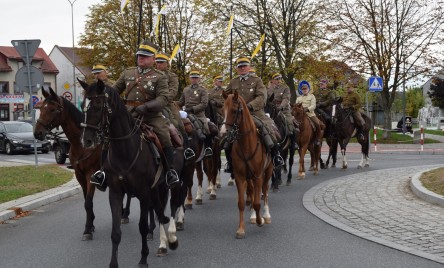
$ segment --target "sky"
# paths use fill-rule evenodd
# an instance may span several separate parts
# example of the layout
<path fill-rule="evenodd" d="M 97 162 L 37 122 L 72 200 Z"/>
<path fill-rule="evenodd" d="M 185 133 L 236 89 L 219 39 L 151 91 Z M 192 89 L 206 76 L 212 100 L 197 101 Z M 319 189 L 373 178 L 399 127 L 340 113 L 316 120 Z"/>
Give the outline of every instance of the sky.
<path fill-rule="evenodd" d="M 0 46 L 12 46 L 11 40 L 22 40 L 41 39 L 40 47 L 49 55 L 55 45 L 66 47 L 72 47 L 72 29 L 71 2 L 75 1 L 73 5 L 74 31 L 74 40 L 76 47 L 80 36 L 84 31 L 86 16 L 89 12 L 89 7 L 100 2 L 102 0 L 21 0 L 0 0 L 0 5 L 2 12 L 1 20 L 2 28 L 0 36 Z"/>

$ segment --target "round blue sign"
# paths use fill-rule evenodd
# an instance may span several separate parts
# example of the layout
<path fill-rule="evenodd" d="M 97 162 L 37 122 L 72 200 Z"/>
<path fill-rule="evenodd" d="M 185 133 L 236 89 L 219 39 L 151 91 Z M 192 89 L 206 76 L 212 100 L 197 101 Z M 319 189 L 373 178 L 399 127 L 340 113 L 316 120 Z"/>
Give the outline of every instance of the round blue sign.
<path fill-rule="evenodd" d="M 33 106 L 35 106 L 40 99 L 36 96 L 34 96 L 33 94 L 32 99 Z"/>

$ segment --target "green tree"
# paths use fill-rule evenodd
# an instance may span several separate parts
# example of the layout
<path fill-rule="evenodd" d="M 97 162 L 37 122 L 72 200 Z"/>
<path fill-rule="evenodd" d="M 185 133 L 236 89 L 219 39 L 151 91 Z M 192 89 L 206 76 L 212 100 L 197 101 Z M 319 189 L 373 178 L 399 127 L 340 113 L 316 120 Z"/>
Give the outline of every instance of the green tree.
<path fill-rule="evenodd" d="M 441 109 L 444 109 L 444 79 L 442 79 L 438 77 L 433 77 L 431 82 L 430 87 L 428 94 L 431 99 L 433 106 L 438 107 Z"/>
<path fill-rule="evenodd" d="M 414 88 L 410 88 L 410 89 L 406 91 L 406 114 L 407 114 L 415 118 L 418 117 L 419 110 L 425 105 L 425 100 L 423 94 L 422 88 L 421 87 L 418 87 Z"/>

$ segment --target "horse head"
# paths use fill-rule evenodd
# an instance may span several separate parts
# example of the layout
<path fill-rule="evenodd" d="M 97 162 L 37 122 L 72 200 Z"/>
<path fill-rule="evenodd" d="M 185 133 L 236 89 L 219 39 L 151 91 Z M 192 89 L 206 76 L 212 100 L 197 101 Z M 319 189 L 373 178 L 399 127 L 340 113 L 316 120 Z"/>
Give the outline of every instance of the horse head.
<path fill-rule="evenodd" d="M 45 99 L 40 107 L 40 115 L 37 120 L 36 125 L 34 131 L 34 137 L 40 140 L 44 140 L 46 136 L 52 129 L 61 125 L 63 121 L 61 114 L 64 108 L 63 99 L 56 94 L 50 86 L 49 90 L 49 94 L 42 86 L 42 93 Z"/>
<path fill-rule="evenodd" d="M 274 93 L 272 93 L 271 96 L 267 97 L 267 99 L 266 104 L 264 108 L 265 113 L 268 113 L 272 119 L 275 119 L 278 115 L 279 111 L 276 104 L 273 102 L 274 98 Z"/>
<path fill-rule="evenodd" d="M 301 122 L 303 121 L 304 116 L 306 116 L 306 112 L 305 114 L 304 109 L 301 102 L 297 104 L 295 104 L 292 108 L 292 114 L 296 121 Z"/>

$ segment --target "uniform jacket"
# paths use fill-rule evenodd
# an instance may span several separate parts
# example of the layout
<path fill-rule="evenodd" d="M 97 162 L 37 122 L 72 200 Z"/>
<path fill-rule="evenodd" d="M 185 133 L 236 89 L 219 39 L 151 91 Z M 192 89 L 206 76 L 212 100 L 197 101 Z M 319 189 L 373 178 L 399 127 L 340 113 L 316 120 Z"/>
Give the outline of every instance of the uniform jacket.
<path fill-rule="evenodd" d="M 205 117 L 205 110 L 208 104 L 208 90 L 200 85 L 189 85 L 184 89 L 181 97 L 180 98 L 178 104 L 180 108 L 184 106 L 187 108 L 192 108 L 195 115 L 201 119 Z"/>
<path fill-rule="evenodd" d="M 319 90 L 316 92 L 315 93 L 316 101 L 318 105 L 320 108 L 324 108 L 332 106 L 335 100 L 336 96 L 335 92 L 332 90 L 325 89 L 323 90 Z"/>
<path fill-rule="evenodd" d="M 223 111 L 224 99 L 222 95 L 222 93 L 224 89 L 221 87 L 214 87 L 209 93 L 209 100 L 211 101 L 215 101 L 216 103 L 217 109 L 217 113 L 223 116 Z"/>
<path fill-rule="evenodd" d="M 276 106 L 278 109 L 282 110 L 286 117 L 287 116 L 291 116 L 290 105 L 290 100 L 291 96 L 290 94 L 290 90 L 288 86 L 284 84 L 280 84 L 275 87 L 268 90 L 268 93 L 267 98 L 269 98 L 273 93 L 274 95 L 273 102 Z"/>
<path fill-rule="evenodd" d="M 260 77 L 254 76 L 249 76 L 245 81 L 241 81 L 241 77 L 237 77 L 232 79 L 226 89 L 226 94 L 231 94 L 237 91 L 240 96 L 244 99 L 247 104 L 250 104 L 253 108 L 253 112 L 250 113 L 259 117 L 259 118 L 266 117 L 264 110 L 265 103 L 267 92 L 265 87 Z"/>
<path fill-rule="evenodd" d="M 178 76 L 173 72 L 169 70 L 168 70 L 164 72 L 167 77 L 168 81 L 168 87 L 169 91 L 168 98 L 168 102 L 171 103 L 174 101 L 177 95 L 178 91 L 179 84 L 178 80 Z"/>
<path fill-rule="evenodd" d="M 353 92 L 346 92 L 343 97 L 343 101 L 342 103 L 345 108 L 350 108 L 354 110 L 355 111 L 359 111 L 361 107 L 361 100 L 359 94 L 355 93 L 357 92 L 351 91 Z"/>
<path fill-rule="evenodd" d="M 314 109 L 315 111 L 316 105 L 316 98 L 313 94 L 309 93 L 307 95 L 303 95 L 299 96 L 296 100 L 296 104 L 302 103 L 302 105 L 304 108 L 308 108 L 309 112 L 308 110 L 307 114 L 310 118 L 311 117 L 315 116 Z"/>

